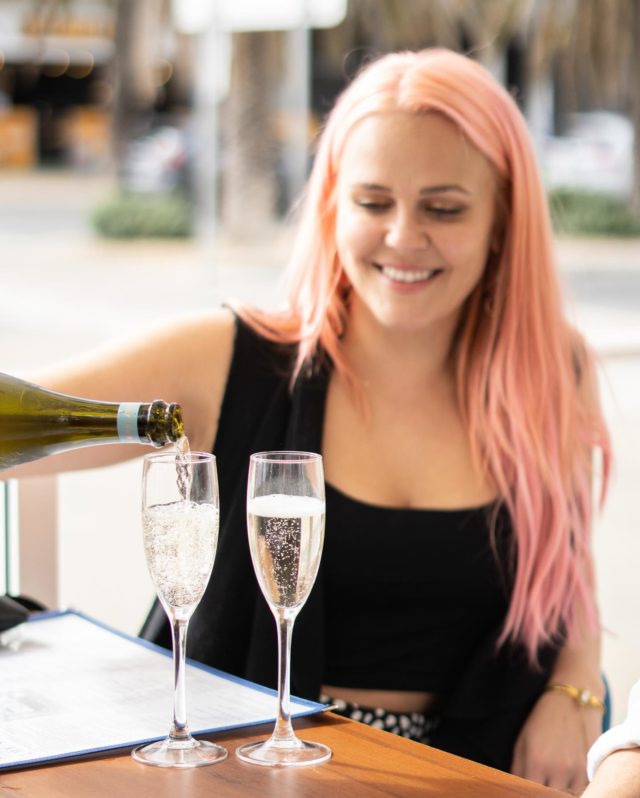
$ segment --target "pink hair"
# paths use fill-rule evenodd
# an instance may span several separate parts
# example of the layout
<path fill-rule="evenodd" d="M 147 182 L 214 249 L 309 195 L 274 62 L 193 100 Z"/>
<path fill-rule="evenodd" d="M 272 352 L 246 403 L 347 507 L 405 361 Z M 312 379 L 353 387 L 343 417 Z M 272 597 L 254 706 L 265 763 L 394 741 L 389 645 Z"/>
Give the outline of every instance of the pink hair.
<path fill-rule="evenodd" d="M 522 642 L 533 662 L 540 646 L 577 632 L 577 616 L 584 615 L 592 629 L 597 623 L 590 545 L 592 506 L 592 457 L 595 448 L 602 449 L 602 501 L 610 469 L 609 439 L 597 396 L 592 355 L 565 319 L 555 269 L 547 204 L 526 125 L 513 99 L 484 68 L 467 57 L 442 49 L 390 54 L 369 65 L 342 94 L 329 117 L 320 142 L 301 210 L 300 221 L 289 264 L 290 308 L 281 316 L 245 309 L 240 312 L 255 327 L 273 339 L 298 344 L 297 374 L 323 350 L 338 370 L 355 385 L 339 341 L 348 319 L 349 286 L 337 256 L 335 239 L 336 181 L 342 148 L 353 126 L 367 115 L 389 111 L 438 112 L 454 122 L 497 171 L 499 187 L 496 212 L 500 225 L 500 250 L 489 257 L 484 277 L 471 295 L 455 343 L 458 397 L 476 461 L 496 488 L 510 514 L 515 532 L 513 590 L 500 641 Z"/>

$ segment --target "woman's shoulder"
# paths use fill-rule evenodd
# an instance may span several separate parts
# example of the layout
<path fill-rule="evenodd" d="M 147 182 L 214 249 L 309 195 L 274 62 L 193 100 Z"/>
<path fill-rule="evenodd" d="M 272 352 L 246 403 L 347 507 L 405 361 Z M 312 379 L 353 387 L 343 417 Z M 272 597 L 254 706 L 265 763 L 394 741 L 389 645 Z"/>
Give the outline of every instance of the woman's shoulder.
<path fill-rule="evenodd" d="M 234 337 L 233 342 L 233 365 L 245 371 L 254 371 L 263 376 L 270 373 L 279 378 L 285 376 L 289 378 L 297 356 L 298 346 L 295 323 L 288 317 L 245 308 L 233 308 Z"/>

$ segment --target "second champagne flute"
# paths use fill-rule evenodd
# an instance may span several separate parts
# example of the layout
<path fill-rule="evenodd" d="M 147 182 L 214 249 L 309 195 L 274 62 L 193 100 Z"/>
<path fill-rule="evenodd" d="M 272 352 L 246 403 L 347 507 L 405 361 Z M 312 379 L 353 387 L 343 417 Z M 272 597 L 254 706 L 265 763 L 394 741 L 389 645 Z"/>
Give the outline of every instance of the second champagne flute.
<path fill-rule="evenodd" d="M 235 752 L 242 761 L 268 766 L 299 766 L 319 764 L 331 758 L 331 751 L 326 745 L 298 739 L 293 730 L 290 717 L 290 667 L 291 637 L 294 620 L 308 597 L 317 575 L 323 545 L 325 518 L 325 501 L 322 456 L 315 453 L 285 451 L 281 452 L 264 452 L 251 455 L 247 499 L 247 517 L 250 551 L 255 572 L 261 589 L 276 619 L 278 636 L 278 709 L 275 727 L 270 738 L 242 746 Z"/>

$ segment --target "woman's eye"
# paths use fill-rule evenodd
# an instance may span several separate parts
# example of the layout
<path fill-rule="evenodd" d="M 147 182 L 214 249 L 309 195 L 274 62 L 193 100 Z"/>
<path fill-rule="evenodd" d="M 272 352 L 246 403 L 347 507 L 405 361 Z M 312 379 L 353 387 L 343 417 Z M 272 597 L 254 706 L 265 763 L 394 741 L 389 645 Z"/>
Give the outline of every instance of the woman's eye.
<path fill-rule="evenodd" d="M 355 204 L 360 208 L 373 213 L 381 213 L 389 209 L 390 206 L 389 203 L 383 202 L 379 202 L 368 200 L 355 200 Z"/>
<path fill-rule="evenodd" d="M 452 218 L 461 214 L 465 209 L 461 207 L 439 206 L 430 205 L 425 208 L 425 211 L 429 214 L 441 218 Z"/>

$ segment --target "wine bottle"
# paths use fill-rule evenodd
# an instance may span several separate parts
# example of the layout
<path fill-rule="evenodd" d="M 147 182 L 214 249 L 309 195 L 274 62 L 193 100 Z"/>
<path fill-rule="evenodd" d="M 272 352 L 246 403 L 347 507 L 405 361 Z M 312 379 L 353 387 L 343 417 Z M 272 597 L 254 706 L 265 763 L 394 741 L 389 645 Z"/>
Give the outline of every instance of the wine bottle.
<path fill-rule="evenodd" d="M 129 442 L 141 443 L 159 447 L 185 437 L 181 409 L 178 404 L 156 400 L 151 403 L 110 403 L 74 397 L 55 392 L 0 372 L 0 470 L 11 467 L 69 449 L 98 444 Z"/>

